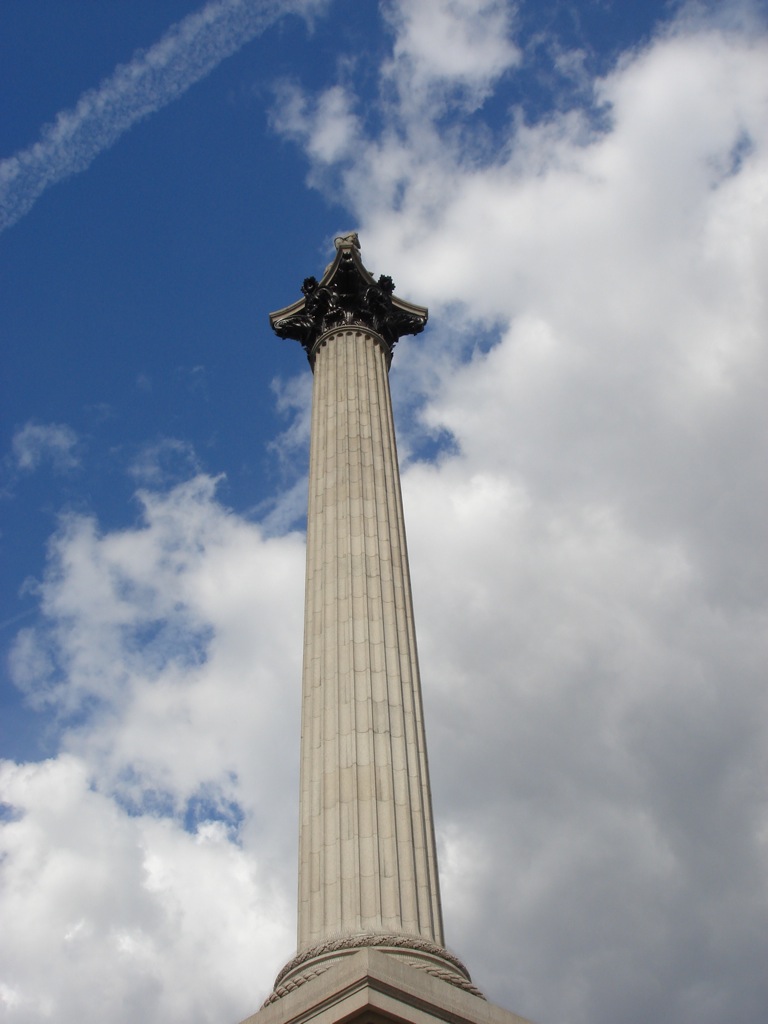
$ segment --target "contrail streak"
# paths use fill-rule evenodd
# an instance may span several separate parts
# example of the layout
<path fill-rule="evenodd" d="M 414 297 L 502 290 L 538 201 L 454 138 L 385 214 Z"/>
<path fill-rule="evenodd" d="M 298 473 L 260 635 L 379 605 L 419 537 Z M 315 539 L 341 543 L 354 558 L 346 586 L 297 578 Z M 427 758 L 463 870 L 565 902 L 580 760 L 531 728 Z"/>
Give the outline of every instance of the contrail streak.
<path fill-rule="evenodd" d="M 96 88 L 83 93 L 73 108 L 61 111 L 52 122 L 43 127 L 39 140 L 29 147 L 0 162 L 0 233 L 28 212 L 42 193 L 51 185 L 88 167 L 99 153 L 108 148 L 135 123 L 171 102 L 283 15 L 318 8 L 323 0 L 212 0 L 203 7 L 173 25 L 158 42 L 145 51 L 137 51 L 129 63 L 120 66 Z"/>

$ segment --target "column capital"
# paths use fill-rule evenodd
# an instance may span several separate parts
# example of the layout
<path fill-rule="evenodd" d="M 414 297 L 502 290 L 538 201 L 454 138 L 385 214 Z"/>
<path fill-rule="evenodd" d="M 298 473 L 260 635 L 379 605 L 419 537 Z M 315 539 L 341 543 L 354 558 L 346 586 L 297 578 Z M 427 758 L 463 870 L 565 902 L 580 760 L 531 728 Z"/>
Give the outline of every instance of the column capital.
<path fill-rule="evenodd" d="M 301 288 L 303 297 L 292 304 L 270 314 L 271 327 L 279 337 L 299 341 L 307 353 L 310 363 L 314 364 L 314 352 L 318 339 L 332 329 L 358 325 L 381 337 L 390 353 L 402 335 L 421 333 L 429 317 L 427 309 L 398 298 L 394 293 L 394 283 L 390 277 L 382 275 L 376 280 L 361 262 L 358 237 L 354 232 L 335 238 L 336 256 L 319 281 L 313 277 L 306 278 Z"/>

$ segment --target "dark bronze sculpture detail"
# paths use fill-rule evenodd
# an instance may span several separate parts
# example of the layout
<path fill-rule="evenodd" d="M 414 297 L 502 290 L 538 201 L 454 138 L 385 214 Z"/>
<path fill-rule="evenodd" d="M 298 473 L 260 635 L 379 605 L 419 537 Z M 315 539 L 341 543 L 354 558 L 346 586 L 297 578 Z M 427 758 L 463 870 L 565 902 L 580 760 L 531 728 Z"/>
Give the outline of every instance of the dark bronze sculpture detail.
<path fill-rule="evenodd" d="M 421 332 L 427 321 L 427 310 L 398 299 L 394 294 L 394 284 L 390 276 L 382 275 L 376 282 L 362 264 L 358 255 L 359 247 L 356 234 L 336 238 L 337 256 L 320 281 L 313 277 L 306 277 L 301 288 L 303 299 L 270 315 L 271 326 L 278 336 L 301 342 L 312 364 L 317 341 L 329 330 L 346 326 L 367 328 L 384 341 L 390 353 L 401 336 Z"/>

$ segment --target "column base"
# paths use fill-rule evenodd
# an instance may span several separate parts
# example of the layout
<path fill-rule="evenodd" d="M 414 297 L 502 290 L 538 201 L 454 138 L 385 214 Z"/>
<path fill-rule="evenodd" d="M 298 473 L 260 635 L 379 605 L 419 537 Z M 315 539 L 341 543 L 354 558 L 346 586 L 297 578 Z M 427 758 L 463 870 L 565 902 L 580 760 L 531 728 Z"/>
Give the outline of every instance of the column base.
<path fill-rule="evenodd" d="M 363 948 L 373 948 L 404 963 L 476 996 L 485 999 L 481 992 L 473 985 L 468 971 L 457 957 L 438 945 L 420 937 L 400 934 L 363 934 L 328 939 L 323 943 L 300 952 L 280 971 L 275 981 L 273 993 L 265 1000 L 264 1006 L 268 1005 L 326 971 L 336 963 Z"/>

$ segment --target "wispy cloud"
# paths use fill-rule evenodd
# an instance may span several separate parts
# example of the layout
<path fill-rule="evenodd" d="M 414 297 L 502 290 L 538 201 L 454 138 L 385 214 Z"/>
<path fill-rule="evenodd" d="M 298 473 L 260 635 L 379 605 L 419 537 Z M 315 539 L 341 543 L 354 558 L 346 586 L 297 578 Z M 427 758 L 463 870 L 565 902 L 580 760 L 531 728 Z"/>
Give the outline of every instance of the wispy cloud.
<path fill-rule="evenodd" d="M 112 75 L 95 88 L 84 93 L 73 108 L 61 111 L 52 122 L 43 127 L 39 140 L 29 147 L 0 162 L 0 233 L 25 215 L 48 187 L 69 176 L 87 169 L 98 154 L 112 145 L 137 122 L 170 103 L 285 14 L 306 12 L 320 6 L 319 0 L 212 0 L 202 8 L 171 26 L 162 38 L 148 49 L 138 51 L 127 64 L 118 66 Z"/>
<path fill-rule="evenodd" d="M 65 472 L 79 466 L 79 459 L 76 453 L 78 439 L 74 431 L 65 424 L 44 424 L 29 422 L 14 435 L 12 443 L 13 456 L 19 469 L 32 472 L 44 461 L 48 460 L 57 472 Z"/>
<path fill-rule="evenodd" d="M 168 483 L 175 478 L 185 479 L 189 476 L 200 471 L 200 466 L 194 450 L 190 444 L 175 438 L 165 437 L 143 447 L 129 468 L 129 474 L 136 480 L 144 485 L 155 486 Z"/>

